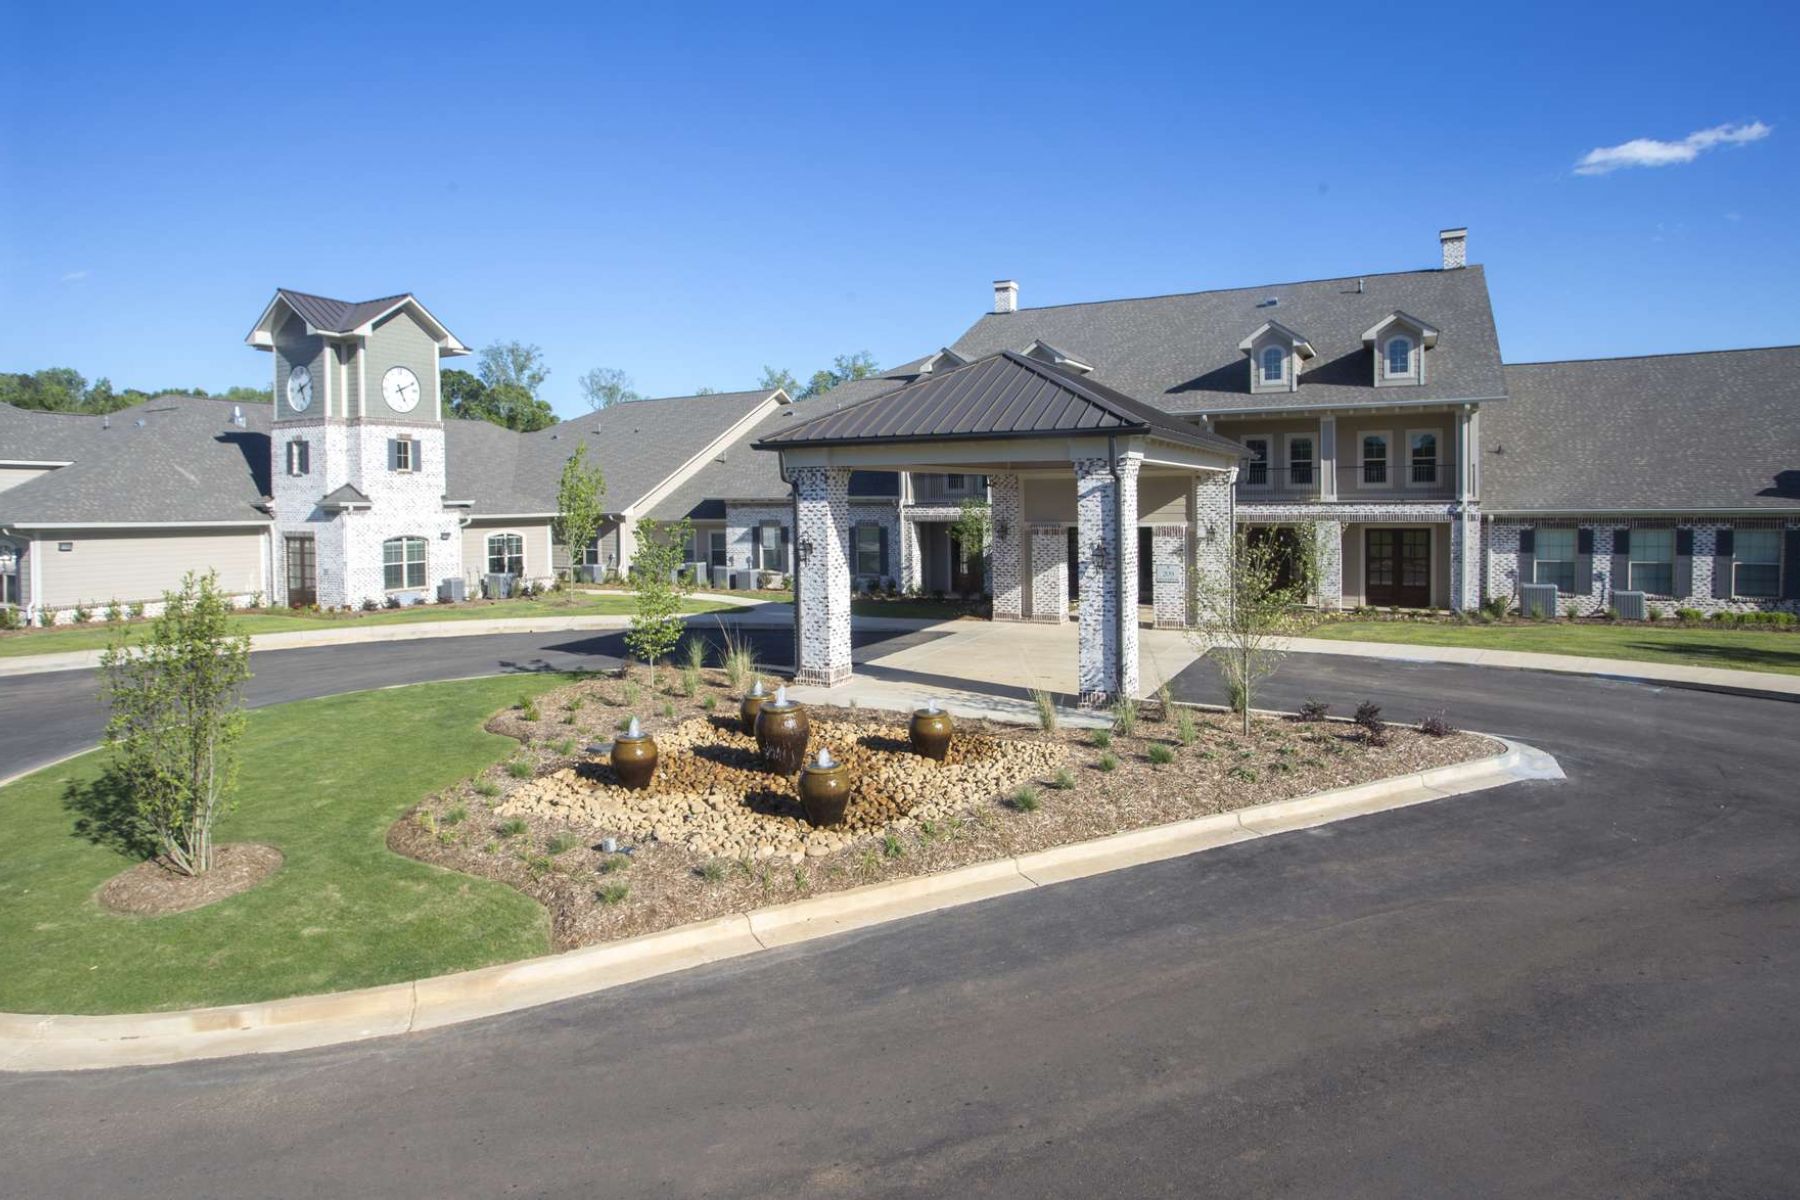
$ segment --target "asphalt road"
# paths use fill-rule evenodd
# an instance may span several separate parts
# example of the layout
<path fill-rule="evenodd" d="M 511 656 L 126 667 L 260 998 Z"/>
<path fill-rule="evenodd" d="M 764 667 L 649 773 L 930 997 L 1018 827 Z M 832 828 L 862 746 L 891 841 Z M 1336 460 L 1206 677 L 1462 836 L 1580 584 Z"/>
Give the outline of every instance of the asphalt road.
<path fill-rule="evenodd" d="M 884 1196 L 1788 1196 L 1800 1189 L 1800 707 L 1779 702 L 1511 671 L 1296 656 L 1267 693 L 1279 705 L 1315 696 L 1344 709 L 1372 696 L 1396 719 L 1442 710 L 1456 723 L 1513 734 L 1557 754 L 1570 780 L 1525 783 L 1018 895 L 411 1039 L 264 1058 L 98 1074 L 0 1077 L 0 1193 L 9 1196 Z M 1180 680 L 1182 695 L 1211 696 L 1214 684 L 1199 669 Z"/>

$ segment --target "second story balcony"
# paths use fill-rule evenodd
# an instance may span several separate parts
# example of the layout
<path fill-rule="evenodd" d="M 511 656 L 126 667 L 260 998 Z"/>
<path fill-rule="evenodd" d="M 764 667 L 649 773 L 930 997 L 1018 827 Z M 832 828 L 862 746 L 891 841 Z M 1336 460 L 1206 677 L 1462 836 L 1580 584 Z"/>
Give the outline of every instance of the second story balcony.
<path fill-rule="evenodd" d="M 1458 494 L 1458 475 L 1450 429 L 1437 426 L 1427 417 L 1411 428 L 1385 423 L 1339 421 L 1333 427 L 1317 421 L 1285 421 L 1272 431 L 1221 427 L 1219 431 L 1242 441 L 1251 455 L 1239 468 L 1238 497 L 1240 503 L 1285 503 L 1299 501 L 1354 503 L 1400 503 L 1454 499 Z"/>

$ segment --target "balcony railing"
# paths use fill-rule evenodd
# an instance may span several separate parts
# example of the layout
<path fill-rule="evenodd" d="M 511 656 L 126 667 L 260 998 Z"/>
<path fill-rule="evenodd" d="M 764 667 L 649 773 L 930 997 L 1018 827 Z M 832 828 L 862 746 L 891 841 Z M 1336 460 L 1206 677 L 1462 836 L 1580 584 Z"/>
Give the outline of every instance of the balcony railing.
<path fill-rule="evenodd" d="M 1455 471 L 1447 462 L 1425 460 L 1400 463 L 1374 462 L 1337 464 L 1337 499 L 1409 501 L 1450 498 L 1455 494 Z M 1274 464 L 1263 461 L 1248 461 L 1239 468 L 1238 495 L 1241 501 L 1311 499 L 1321 498 L 1321 463 Z"/>

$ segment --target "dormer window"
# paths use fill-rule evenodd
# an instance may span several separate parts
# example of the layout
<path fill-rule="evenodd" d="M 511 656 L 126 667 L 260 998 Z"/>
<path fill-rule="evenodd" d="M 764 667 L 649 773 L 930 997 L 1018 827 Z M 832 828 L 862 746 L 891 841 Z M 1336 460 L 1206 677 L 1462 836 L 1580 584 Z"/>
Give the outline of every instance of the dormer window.
<path fill-rule="evenodd" d="M 1068 353 L 1037 338 L 1022 352 L 1025 356 L 1069 372 L 1082 375 L 1088 374 L 1094 369 L 1092 365 Z"/>
<path fill-rule="evenodd" d="M 1286 354 L 1279 345 L 1267 345 L 1260 353 L 1260 381 L 1265 384 L 1279 384 L 1285 379 Z"/>
<path fill-rule="evenodd" d="M 1278 322 L 1271 321 L 1265 323 L 1241 342 L 1239 349 L 1250 358 L 1251 391 L 1255 392 L 1292 391 L 1297 387 L 1300 362 L 1314 356 L 1313 348 L 1302 335 Z"/>
<path fill-rule="evenodd" d="M 1414 373 L 1414 343 L 1410 337 L 1403 335 L 1391 337 L 1387 342 L 1385 350 L 1385 371 L 1389 378 L 1406 377 L 1410 378 Z"/>
<path fill-rule="evenodd" d="M 1415 385 L 1424 383 L 1426 372 L 1426 352 L 1435 347 L 1439 330 L 1423 321 L 1404 312 L 1396 311 L 1365 332 L 1362 341 L 1373 350 L 1376 386 Z"/>

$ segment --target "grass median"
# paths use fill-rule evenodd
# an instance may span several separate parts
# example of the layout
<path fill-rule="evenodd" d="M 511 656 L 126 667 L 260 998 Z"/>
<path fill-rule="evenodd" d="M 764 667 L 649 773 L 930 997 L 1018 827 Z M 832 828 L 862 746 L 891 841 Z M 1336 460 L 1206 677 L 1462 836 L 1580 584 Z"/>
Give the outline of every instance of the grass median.
<path fill-rule="evenodd" d="M 452 605 L 418 605 L 369 613 L 340 614 L 282 610 L 268 610 L 240 613 L 233 618 L 233 632 L 253 635 L 271 633 L 430 622 L 535 617 L 630 615 L 635 609 L 629 595 L 578 595 L 573 601 L 560 597 L 494 601 Z M 0 634 L 0 657 L 7 657 L 102 649 L 109 643 L 114 627 L 102 619 L 102 608 L 89 624 L 18 630 Z M 681 612 L 698 613 L 733 611 L 732 605 L 712 601 L 684 600 Z"/>
<path fill-rule="evenodd" d="M 1487 625 L 1401 620 L 1353 620 L 1326 622 L 1307 636 L 1335 640 L 1457 647 L 1579 656 L 1793 674 L 1800 674 L 1800 633 L 1702 626 L 1611 625 L 1557 622 L 1515 622 Z"/>
<path fill-rule="evenodd" d="M 408 980 L 546 953 L 551 945 L 547 914 L 537 903 L 504 885 L 431 867 L 387 849 L 389 825 L 419 799 L 508 756 L 517 743 L 481 728 L 498 707 L 567 682 L 566 675 L 518 675 L 351 694 L 251 711 L 244 741 L 238 806 L 219 823 L 218 842 L 261 842 L 279 848 L 286 861 L 275 875 L 249 891 L 194 911 L 154 917 L 121 916 L 100 907 L 95 890 L 136 862 L 104 834 L 84 834 L 79 826 L 109 799 L 101 793 L 105 751 L 97 751 L 0 789 L 0 1011 L 79 1013 L 147 1011 L 262 1000 Z"/>

